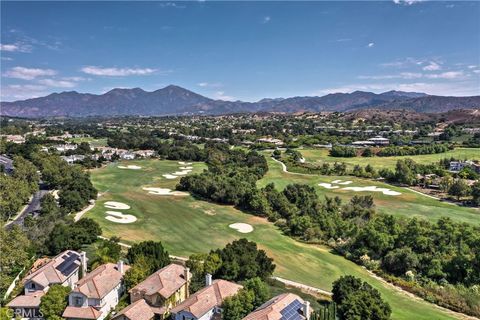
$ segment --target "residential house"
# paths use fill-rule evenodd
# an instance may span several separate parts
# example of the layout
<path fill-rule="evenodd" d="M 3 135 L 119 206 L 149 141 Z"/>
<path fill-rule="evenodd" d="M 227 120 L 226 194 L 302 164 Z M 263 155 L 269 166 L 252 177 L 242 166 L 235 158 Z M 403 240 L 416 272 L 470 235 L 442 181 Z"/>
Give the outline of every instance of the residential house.
<path fill-rule="evenodd" d="M 368 141 L 372 142 L 376 145 L 389 145 L 389 139 L 380 136 L 376 136 L 376 137 L 368 139 Z"/>
<path fill-rule="evenodd" d="M 35 269 L 30 271 L 28 275 L 24 278 L 24 294 L 16 297 L 6 305 L 13 310 L 15 314 L 28 319 L 38 317 L 39 313 L 40 299 L 49 289 L 53 284 L 58 284 L 72 288 L 82 275 L 86 273 L 87 260 L 85 252 L 79 252 L 68 250 L 61 253 L 52 259 L 40 259 L 41 265 L 34 263 Z"/>
<path fill-rule="evenodd" d="M 241 320 L 273 320 L 294 319 L 296 320 L 309 319 L 311 312 L 309 302 L 304 300 L 295 294 L 289 293 L 285 293 L 274 297 L 259 307 Z"/>
<path fill-rule="evenodd" d="M 468 161 L 451 161 L 450 163 L 449 170 L 453 172 L 458 172 L 467 167 L 471 168 L 471 169 L 477 173 L 480 173 L 480 164 L 476 163 L 472 161 L 466 160 Z"/>
<path fill-rule="evenodd" d="M 155 314 L 152 309 L 147 303 L 144 299 L 139 299 L 120 311 L 120 312 L 113 317 L 112 320 L 151 320 L 155 318 Z"/>
<path fill-rule="evenodd" d="M 78 161 L 82 161 L 86 158 L 85 157 L 84 155 L 72 155 L 68 156 L 61 156 L 61 158 L 69 164 L 73 164 Z"/>
<path fill-rule="evenodd" d="M 0 156 L 0 166 L 3 166 L 5 173 L 10 174 L 12 174 L 14 170 L 13 161 L 13 160 L 5 156 L 1 155 Z"/>
<path fill-rule="evenodd" d="M 116 307 L 124 291 L 123 278 L 125 272 L 130 267 L 124 266 L 123 261 L 119 261 L 118 264 L 109 263 L 101 265 L 77 282 L 75 287 L 68 297 L 68 305 L 63 314 L 62 317 L 69 320 L 90 319 L 102 320 L 106 318 L 112 309 Z"/>
<path fill-rule="evenodd" d="M 151 306 L 155 314 L 157 314 L 160 319 L 164 319 L 169 313 L 172 308 L 187 299 L 189 295 L 189 286 L 191 275 L 188 268 L 177 264 L 169 264 L 169 265 L 157 271 L 144 280 L 129 291 L 131 303 L 142 299 L 146 301 L 149 306 Z"/>
<path fill-rule="evenodd" d="M 212 276 L 209 274 L 206 275 L 206 287 L 193 294 L 187 299 L 172 309 L 171 312 L 174 320 L 205 320 L 216 319 L 220 316 L 222 311 L 221 306 L 224 300 L 228 297 L 235 295 L 242 287 L 242 286 L 235 283 L 224 280 L 216 280 L 212 282 Z"/>

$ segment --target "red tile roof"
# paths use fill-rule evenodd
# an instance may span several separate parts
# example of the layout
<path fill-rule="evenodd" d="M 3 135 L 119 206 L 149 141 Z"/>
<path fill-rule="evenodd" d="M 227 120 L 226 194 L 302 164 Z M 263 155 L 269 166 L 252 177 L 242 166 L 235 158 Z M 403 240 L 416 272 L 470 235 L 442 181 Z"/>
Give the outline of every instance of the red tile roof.
<path fill-rule="evenodd" d="M 151 295 L 157 293 L 166 299 L 167 299 L 186 283 L 185 275 L 186 269 L 185 267 L 180 265 L 174 264 L 170 264 L 151 275 L 143 281 L 130 290 L 130 293 L 136 294 L 140 292 L 146 295 Z"/>
<path fill-rule="evenodd" d="M 221 305 L 225 298 L 235 295 L 242 287 L 242 286 L 235 283 L 224 280 L 215 280 L 211 285 L 196 292 L 183 302 L 175 307 L 170 311 L 173 313 L 178 313 L 182 311 L 188 311 L 196 317 L 199 318 L 212 309 L 217 306 L 221 306 Z"/>
<path fill-rule="evenodd" d="M 74 307 L 68 306 L 64 311 L 62 315 L 63 318 L 87 319 L 98 319 L 101 315 L 102 313 L 91 306 L 87 307 Z"/>
<path fill-rule="evenodd" d="M 111 319 L 113 320 L 123 316 L 131 320 L 149 320 L 153 319 L 155 315 L 151 308 L 144 299 L 140 299 L 123 309 Z"/>
<path fill-rule="evenodd" d="M 34 308 L 39 307 L 41 301 L 41 297 L 46 293 L 42 291 L 37 291 L 27 295 L 22 295 L 18 296 L 9 302 L 6 306 L 8 307 L 29 308 Z"/>
<path fill-rule="evenodd" d="M 281 311 L 291 304 L 293 301 L 298 300 L 303 304 L 304 300 L 298 296 L 294 294 L 290 293 L 286 293 L 276 296 L 268 301 L 251 313 L 241 320 L 281 320 L 282 316 Z M 301 316 L 305 319 L 305 317 Z"/>
<path fill-rule="evenodd" d="M 118 264 L 108 263 L 98 267 L 94 270 L 78 281 L 75 288 L 72 292 L 78 292 L 84 295 L 89 298 L 102 299 L 117 286 L 122 282 L 123 274 L 118 270 L 117 265 Z M 124 271 L 128 270 L 131 267 L 127 266 L 124 266 Z"/>

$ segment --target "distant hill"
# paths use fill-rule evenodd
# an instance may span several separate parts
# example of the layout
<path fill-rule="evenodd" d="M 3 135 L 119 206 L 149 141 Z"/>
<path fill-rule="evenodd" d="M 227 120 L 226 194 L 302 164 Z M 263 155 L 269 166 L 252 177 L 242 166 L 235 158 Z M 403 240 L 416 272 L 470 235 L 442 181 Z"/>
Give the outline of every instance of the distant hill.
<path fill-rule="evenodd" d="M 357 91 L 350 93 L 337 93 L 320 96 L 265 99 L 255 102 L 227 101 L 211 99 L 175 85 L 171 85 L 149 93 L 139 88 L 127 89 L 114 89 L 104 94 L 99 95 L 86 93 L 79 93 L 75 91 L 56 93 L 43 97 L 12 102 L 1 102 L 0 115 L 24 117 L 41 117 L 64 116 L 70 117 L 136 115 L 151 116 L 174 115 L 203 114 L 222 114 L 238 112 L 276 112 L 289 113 L 294 112 L 347 111 L 374 108 L 383 110 L 394 109 L 404 109 L 420 112 L 444 112 L 450 110 L 480 108 L 480 96 L 466 97 L 454 97 L 432 96 L 423 93 L 394 91 L 377 94 L 371 92 Z"/>

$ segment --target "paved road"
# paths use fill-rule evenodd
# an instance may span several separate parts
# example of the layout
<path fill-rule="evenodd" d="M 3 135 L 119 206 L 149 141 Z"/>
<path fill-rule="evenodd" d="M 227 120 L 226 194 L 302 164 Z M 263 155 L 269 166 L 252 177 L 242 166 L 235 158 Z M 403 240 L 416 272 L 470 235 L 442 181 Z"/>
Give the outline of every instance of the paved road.
<path fill-rule="evenodd" d="M 5 228 L 10 228 L 14 225 L 16 225 L 23 226 L 24 220 L 28 215 L 36 211 L 40 210 L 41 206 L 40 205 L 41 198 L 49 192 L 49 190 L 41 186 L 41 189 L 35 193 L 30 201 L 21 214 L 20 214 L 12 221 L 7 224 L 5 224 Z"/>

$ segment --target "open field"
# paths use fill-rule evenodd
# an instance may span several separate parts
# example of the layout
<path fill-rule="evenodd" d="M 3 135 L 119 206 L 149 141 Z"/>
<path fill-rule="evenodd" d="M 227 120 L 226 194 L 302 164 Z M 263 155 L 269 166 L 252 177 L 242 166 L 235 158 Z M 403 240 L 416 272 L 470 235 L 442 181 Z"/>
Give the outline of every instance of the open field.
<path fill-rule="evenodd" d="M 397 160 L 410 158 L 419 163 L 426 164 L 436 162 L 442 159 L 454 157 L 454 158 L 462 160 L 468 159 L 469 160 L 480 160 L 480 149 L 476 148 L 458 148 L 444 153 L 424 155 L 406 156 L 380 157 L 368 157 L 370 158 L 360 157 L 347 158 L 339 157 L 333 157 L 329 156 L 329 149 L 297 149 L 303 156 L 307 162 L 321 162 L 319 163 L 328 162 L 326 163 L 342 162 L 346 163 L 350 168 L 357 164 L 363 166 L 367 165 L 367 162 L 377 169 L 386 168 L 394 169 L 396 164 Z"/>
<path fill-rule="evenodd" d="M 417 217 L 423 217 L 430 220 L 435 220 L 443 216 L 447 216 L 458 222 L 464 222 L 480 225 L 480 209 L 472 208 L 462 207 L 449 203 L 440 201 L 411 191 L 405 188 L 393 186 L 388 184 L 350 176 L 328 176 L 287 173 L 283 172 L 281 164 L 273 160 L 265 153 L 269 166 L 269 170 L 265 177 L 259 181 L 258 185 L 262 187 L 270 183 L 275 183 L 276 187 L 281 190 L 287 185 L 293 183 L 307 184 L 313 186 L 317 191 L 321 198 L 325 196 L 331 197 L 338 196 L 347 202 L 354 194 L 365 195 L 369 194 L 373 196 L 378 211 L 398 216 Z M 401 195 L 386 195 L 380 192 L 357 192 L 349 190 L 343 190 L 344 187 L 351 187 L 353 186 L 376 186 L 382 188 L 387 188 L 393 191 L 401 193 Z M 335 180 L 352 181 L 352 183 L 347 185 L 336 185 L 340 187 L 336 189 L 328 189 L 317 185 L 320 183 L 330 183 Z"/>
<path fill-rule="evenodd" d="M 431 304 L 410 298 L 387 287 L 380 281 L 370 276 L 366 270 L 336 254 L 332 253 L 329 248 L 301 243 L 282 234 L 275 226 L 264 219 L 243 213 L 230 206 L 222 206 L 207 202 L 197 200 L 190 196 L 165 196 L 150 194 L 141 188 L 146 187 L 174 188 L 175 180 L 164 179 L 161 175 L 173 172 L 178 169 L 179 163 L 172 161 L 144 160 L 113 164 L 104 168 L 92 170 L 92 179 L 101 194 L 94 208 L 85 215 L 98 221 L 104 231 L 104 236 L 120 236 L 123 242 L 130 243 L 143 240 L 161 240 L 172 255 L 185 256 L 197 252 L 206 252 L 214 248 L 221 247 L 232 240 L 244 237 L 254 241 L 274 259 L 277 266 L 275 275 L 327 290 L 331 289 L 332 282 L 342 275 L 349 274 L 359 277 L 367 281 L 379 290 L 393 308 L 393 319 L 450 319 L 455 318 Z M 105 219 L 106 209 L 104 205 L 108 200 L 128 204 L 130 208 L 121 212 L 133 215 L 138 219 L 133 223 L 129 224 L 114 223 Z M 253 226 L 253 232 L 244 234 L 227 227 L 236 222 L 246 223 Z M 140 170 L 121 170 L 118 165 L 140 165 Z M 205 165 L 197 163 L 193 163 L 193 172 L 200 172 Z M 276 163 L 269 163 L 272 167 L 272 174 L 278 174 Z"/>

